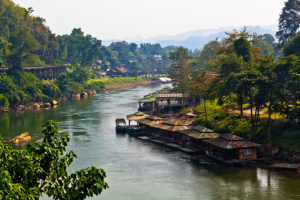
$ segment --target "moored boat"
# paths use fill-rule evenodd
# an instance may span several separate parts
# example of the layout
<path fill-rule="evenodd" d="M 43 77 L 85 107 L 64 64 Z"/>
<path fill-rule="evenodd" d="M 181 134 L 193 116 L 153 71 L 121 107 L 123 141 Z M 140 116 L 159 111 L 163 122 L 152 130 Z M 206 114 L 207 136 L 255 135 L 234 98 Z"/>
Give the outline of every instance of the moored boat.
<path fill-rule="evenodd" d="M 116 128 L 115 128 L 117 132 L 126 132 L 126 122 L 124 118 L 117 118 L 116 121 Z"/>
<path fill-rule="evenodd" d="M 132 136 L 141 136 L 145 135 L 145 131 L 143 127 L 139 126 L 135 126 L 131 125 L 132 126 L 127 126 L 126 129 L 126 133 L 127 133 Z"/>

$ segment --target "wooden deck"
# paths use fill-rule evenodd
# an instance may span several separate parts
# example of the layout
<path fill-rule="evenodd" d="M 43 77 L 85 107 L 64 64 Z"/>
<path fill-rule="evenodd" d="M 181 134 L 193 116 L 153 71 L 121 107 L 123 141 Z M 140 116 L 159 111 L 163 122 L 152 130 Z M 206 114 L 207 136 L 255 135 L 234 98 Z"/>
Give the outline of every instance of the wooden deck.
<path fill-rule="evenodd" d="M 182 148 L 182 146 L 177 144 L 171 143 L 168 143 L 164 144 L 170 147 L 177 148 Z"/>
<path fill-rule="evenodd" d="M 153 139 L 151 140 L 147 140 L 149 141 L 160 144 L 165 144 L 166 142 L 161 140 Z"/>
<path fill-rule="evenodd" d="M 234 159 L 227 160 L 215 155 L 208 153 L 205 154 L 205 155 L 211 158 L 221 162 L 225 164 L 229 164 L 230 165 L 238 163 L 242 163 L 243 162 L 242 160 Z"/>
<path fill-rule="evenodd" d="M 178 149 L 187 153 L 196 153 L 196 151 L 185 147 L 181 148 Z"/>
<path fill-rule="evenodd" d="M 142 137 L 137 137 L 140 139 L 146 141 L 150 140 L 152 139 L 146 136 L 140 136 Z"/>

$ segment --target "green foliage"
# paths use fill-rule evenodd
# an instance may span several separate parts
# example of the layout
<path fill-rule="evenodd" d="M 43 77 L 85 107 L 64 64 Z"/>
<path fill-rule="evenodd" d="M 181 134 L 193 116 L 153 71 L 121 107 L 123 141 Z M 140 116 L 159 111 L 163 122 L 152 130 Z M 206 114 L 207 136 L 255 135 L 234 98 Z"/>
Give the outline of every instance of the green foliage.
<path fill-rule="evenodd" d="M 66 170 L 77 156 L 73 151 L 66 152 L 66 148 L 69 141 L 69 136 L 65 135 L 61 137 L 58 131 L 59 129 L 54 121 L 50 120 L 42 127 L 46 128 L 43 130 L 44 138 L 41 144 L 31 142 L 26 146 L 26 150 L 19 151 L 14 149 L 9 145 L 5 145 L 0 142 L 0 172 L 1 183 L 0 186 L 0 199 L 37 199 L 44 194 L 55 199 L 84 199 L 91 196 L 101 194 L 103 190 L 108 188 L 108 184 L 103 180 L 107 177 L 105 171 L 92 166 L 88 168 L 79 170 L 69 175 Z"/>
<path fill-rule="evenodd" d="M 279 46 L 282 47 L 287 43 L 289 39 L 295 36 L 300 26 L 299 16 L 300 8 L 300 2 L 297 0 L 289 0 L 285 2 L 285 5 L 279 18 L 279 29 L 277 33 L 276 31 L 276 37 L 278 38 L 279 42 Z"/>
<path fill-rule="evenodd" d="M 251 51 L 251 46 L 250 42 L 246 39 L 242 37 L 239 38 L 239 39 L 234 42 L 234 48 L 235 52 L 239 57 L 242 56 L 244 61 L 247 62 L 249 62 L 250 61 L 252 57 L 251 53 L 250 49 Z"/>
<path fill-rule="evenodd" d="M 33 54 L 29 54 L 25 56 L 24 56 L 22 64 L 22 66 L 42 66 L 46 65 L 45 63 L 41 61 L 38 55 Z"/>
<path fill-rule="evenodd" d="M 101 90 L 105 89 L 105 86 L 103 82 L 97 81 L 99 82 L 94 82 L 86 83 L 84 86 L 85 89 L 92 91 L 92 90 L 96 90 L 98 92 L 103 91 Z"/>
<path fill-rule="evenodd" d="M 59 90 L 58 86 L 51 84 L 42 84 L 41 91 L 42 89 L 43 94 L 48 96 L 49 97 L 53 99 L 59 100 L 60 99 L 62 95 L 60 90 Z"/>
<path fill-rule="evenodd" d="M 111 57 L 109 60 L 110 63 L 113 68 L 120 67 L 121 65 L 120 61 L 115 57 Z"/>
<path fill-rule="evenodd" d="M 9 106 L 9 102 L 7 98 L 2 94 L 0 94 L 0 110 L 8 110 Z"/>
<path fill-rule="evenodd" d="M 142 65 L 140 64 L 138 60 L 137 60 L 131 63 L 131 69 L 133 70 L 137 70 L 137 71 L 142 69 Z"/>
<path fill-rule="evenodd" d="M 83 87 L 80 83 L 72 81 L 68 83 L 67 86 L 67 92 L 72 94 L 76 94 L 82 92 L 83 88 Z"/>
<path fill-rule="evenodd" d="M 174 87 L 178 88 L 180 92 L 185 92 L 187 88 L 187 79 L 191 76 L 193 68 L 193 66 L 189 64 L 192 57 L 186 49 L 181 46 L 180 47 L 176 47 L 174 51 L 170 52 L 170 56 L 169 59 L 173 62 L 172 67 L 170 71 L 168 76 L 173 80 L 173 83 Z"/>
<path fill-rule="evenodd" d="M 6 60 L 5 60 L 7 56 L 9 53 L 8 46 L 8 42 L 6 38 L 5 37 L 1 37 L 0 35 L 0 67 L 5 66 Z"/>
<path fill-rule="evenodd" d="M 299 57 L 300 55 L 300 34 L 297 35 L 287 42 L 287 43 L 283 48 L 283 53 L 286 57 L 287 56 L 294 54 Z"/>

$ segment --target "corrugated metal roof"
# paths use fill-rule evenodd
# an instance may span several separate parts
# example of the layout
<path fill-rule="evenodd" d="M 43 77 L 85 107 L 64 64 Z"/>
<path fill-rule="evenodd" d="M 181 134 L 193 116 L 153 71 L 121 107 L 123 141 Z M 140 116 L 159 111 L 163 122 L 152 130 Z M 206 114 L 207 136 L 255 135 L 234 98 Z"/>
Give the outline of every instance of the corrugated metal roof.
<path fill-rule="evenodd" d="M 146 116 L 146 118 L 154 120 L 157 120 L 162 121 L 163 119 L 159 117 L 151 115 L 147 115 L 149 116 Z"/>
<path fill-rule="evenodd" d="M 141 120 L 137 120 L 137 122 L 143 124 L 148 125 L 151 126 L 149 125 L 154 125 L 162 123 L 162 121 L 155 121 L 147 119 L 139 119 Z"/>
<path fill-rule="evenodd" d="M 172 132 L 176 131 L 179 131 L 188 129 L 188 127 L 184 126 L 172 126 L 164 124 L 158 124 L 154 125 L 154 124 L 150 126 L 152 127 L 165 130 L 170 131 L 174 131 Z"/>
<path fill-rule="evenodd" d="M 127 120 L 134 121 L 141 120 L 139 119 L 143 119 L 146 117 L 144 116 L 133 116 L 135 115 L 128 117 L 127 115 Z"/>
<path fill-rule="evenodd" d="M 181 133 L 197 139 L 205 139 L 216 138 L 220 135 L 216 133 L 202 133 L 198 131 L 190 129 L 186 130 L 178 131 Z"/>
<path fill-rule="evenodd" d="M 205 133 L 214 132 L 212 130 L 202 126 L 196 126 L 191 129 L 193 129 L 204 133 L 205 131 Z"/>
<path fill-rule="evenodd" d="M 228 133 L 223 133 L 225 134 L 222 134 L 218 137 L 231 141 L 240 141 L 245 140 L 245 139 L 236 135 L 235 135 Z"/>
<path fill-rule="evenodd" d="M 155 102 L 156 100 L 156 98 L 145 98 L 141 99 L 137 102 L 142 103 L 151 102 Z"/>
<path fill-rule="evenodd" d="M 175 126 L 181 126 L 184 124 L 179 123 L 181 122 L 175 121 L 165 121 L 164 124 L 167 124 Z"/>
<path fill-rule="evenodd" d="M 215 146 L 225 149 L 230 149 L 243 148 L 258 147 L 261 145 L 248 141 L 229 141 L 219 137 L 217 138 L 204 140 L 204 142 L 206 142 Z"/>

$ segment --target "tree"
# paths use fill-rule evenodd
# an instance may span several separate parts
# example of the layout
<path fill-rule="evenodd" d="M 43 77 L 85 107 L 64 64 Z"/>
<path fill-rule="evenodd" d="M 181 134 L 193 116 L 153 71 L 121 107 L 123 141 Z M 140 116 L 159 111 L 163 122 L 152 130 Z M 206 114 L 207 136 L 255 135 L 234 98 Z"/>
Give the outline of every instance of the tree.
<path fill-rule="evenodd" d="M 205 100 L 204 101 L 205 115 L 207 121 L 206 99 L 207 100 L 209 99 L 210 91 L 209 92 L 210 81 L 205 71 L 204 71 L 200 73 L 198 72 L 193 72 L 192 77 L 189 82 L 188 87 L 190 97 L 201 99 Z"/>
<path fill-rule="evenodd" d="M 19 26 L 13 34 L 11 35 L 10 40 L 12 44 L 10 48 L 11 53 L 8 57 L 8 61 L 7 61 L 10 66 L 12 66 L 12 70 L 10 73 L 18 78 L 22 79 L 20 72 L 23 72 L 22 63 L 24 57 L 28 51 L 28 50 L 36 48 L 38 44 L 30 33 L 30 29 L 27 27 L 23 26 Z"/>
<path fill-rule="evenodd" d="M 215 40 L 211 41 L 205 45 L 204 46 L 202 50 L 197 53 L 196 54 L 197 66 L 198 64 L 199 68 L 206 70 L 209 68 L 208 65 L 208 61 L 213 60 L 215 60 L 218 56 L 218 47 L 220 46 L 220 42 L 216 41 L 218 40 Z"/>
<path fill-rule="evenodd" d="M 234 50 L 238 57 L 242 56 L 244 61 L 247 62 L 251 61 L 252 57 L 251 50 L 251 45 L 249 41 L 243 37 L 241 37 L 235 41 L 234 44 Z"/>
<path fill-rule="evenodd" d="M 129 46 L 129 51 L 134 52 L 136 51 L 138 45 L 134 43 L 130 43 Z"/>
<path fill-rule="evenodd" d="M 111 64 L 112 68 L 120 67 L 121 65 L 120 61 L 115 57 L 111 57 L 109 60 L 110 64 Z"/>
<path fill-rule="evenodd" d="M 137 60 L 131 63 L 131 69 L 133 70 L 137 70 L 137 71 L 142 69 L 142 65 L 140 64 L 138 60 Z"/>
<path fill-rule="evenodd" d="M 89 168 L 79 170 L 69 175 L 66 170 L 77 156 L 73 151 L 66 152 L 66 147 L 69 141 L 69 136 L 65 135 L 61 137 L 58 131 L 59 129 L 54 121 L 50 120 L 42 127 L 46 128 L 43 130 L 44 138 L 41 144 L 33 142 L 29 143 L 26 147 L 26 150 L 19 151 L 8 145 L 0 144 L 0 156 L 1 160 L 0 167 L 0 176 L 1 180 L 0 189 L 0 199 L 37 199 L 44 194 L 55 199 L 67 199 L 71 200 L 76 199 L 84 199 L 91 196 L 101 194 L 103 190 L 108 188 L 108 184 L 104 180 L 106 177 L 105 171 L 92 166 Z"/>
<path fill-rule="evenodd" d="M 285 4 L 284 8 L 283 8 L 279 18 L 279 23 L 278 27 L 280 31 L 276 32 L 276 37 L 278 38 L 279 42 L 279 47 L 282 48 L 289 40 L 291 38 L 295 36 L 300 25 L 299 15 L 300 9 L 300 4 L 299 0 L 288 0 Z"/>
<path fill-rule="evenodd" d="M 284 45 L 283 50 L 283 54 L 286 56 L 294 54 L 297 56 L 300 56 L 300 34 L 299 34 L 295 36 Z"/>
<path fill-rule="evenodd" d="M 5 66 L 6 60 L 9 53 L 8 44 L 8 42 L 6 38 L 5 37 L 1 37 L 0 35 L 0 67 Z"/>
<path fill-rule="evenodd" d="M 135 69 L 133 72 L 133 78 L 134 76 L 136 80 L 137 79 L 138 73 Z"/>
<path fill-rule="evenodd" d="M 234 29 L 235 30 L 231 33 L 225 32 L 227 36 L 222 39 L 221 44 L 217 49 L 218 49 L 218 53 L 219 55 L 223 54 L 224 56 L 228 56 L 234 53 L 234 42 L 242 37 L 250 42 L 250 43 L 254 44 L 260 44 L 260 40 L 256 38 L 255 39 L 255 35 L 248 32 L 246 26 L 242 31 L 238 32 L 238 31 Z M 261 50 L 261 48 L 253 45 L 251 45 L 251 49 L 250 49 L 252 56 L 254 60 L 259 59 L 261 58 L 261 54 L 260 56 L 259 53 Z"/>
<path fill-rule="evenodd" d="M 192 73 L 193 66 L 189 64 L 192 57 L 184 47 L 180 46 L 181 47 L 176 47 L 175 50 L 170 52 L 170 55 L 169 59 L 173 62 L 172 67 L 168 75 L 171 78 L 173 82 L 174 87 L 176 87 L 180 92 L 185 93 L 187 88 L 187 81 L 191 75 Z"/>

